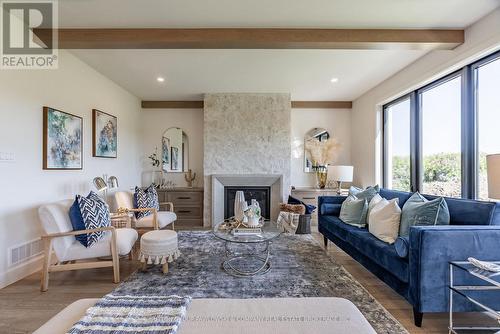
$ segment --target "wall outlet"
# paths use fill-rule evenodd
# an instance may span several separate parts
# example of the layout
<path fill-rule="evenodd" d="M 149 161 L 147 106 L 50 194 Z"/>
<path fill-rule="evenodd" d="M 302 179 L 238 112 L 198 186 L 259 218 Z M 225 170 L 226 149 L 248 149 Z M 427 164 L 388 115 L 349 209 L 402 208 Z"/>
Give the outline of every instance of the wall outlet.
<path fill-rule="evenodd" d="M 0 152 L 0 162 L 15 162 L 16 159 L 15 154 L 16 153 L 8 152 Z"/>

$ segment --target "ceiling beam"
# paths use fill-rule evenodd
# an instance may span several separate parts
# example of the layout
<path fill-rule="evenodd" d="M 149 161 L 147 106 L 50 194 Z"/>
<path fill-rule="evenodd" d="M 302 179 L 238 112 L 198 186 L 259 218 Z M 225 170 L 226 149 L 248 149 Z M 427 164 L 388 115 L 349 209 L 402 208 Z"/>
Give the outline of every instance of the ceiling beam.
<path fill-rule="evenodd" d="M 142 101 L 141 104 L 143 109 L 202 109 L 204 106 L 204 101 Z M 352 109 L 352 101 L 291 101 L 291 108 L 300 109 L 302 108 L 307 109 L 315 108 L 318 109 Z"/>
<path fill-rule="evenodd" d="M 204 101 L 142 101 L 141 104 L 142 108 L 147 109 L 202 109 L 204 106 Z"/>
<path fill-rule="evenodd" d="M 161 29 L 155 28 L 135 29 L 88 29 L 84 28 L 72 29 L 58 29 L 58 49 L 65 49 L 452 49 L 464 42 L 464 30 L 416 29 L 291 29 L 269 28 L 223 28 L 189 29 Z M 52 29 L 33 29 L 34 33 L 45 43 L 52 33 Z"/>
<path fill-rule="evenodd" d="M 352 107 L 352 102 L 350 101 L 292 101 L 291 104 L 292 104 L 292 108 L 300 109 L 301 108 L 306 109 L 310 108 L 321 109 L 321 108 L 328 109 L 351 109 Z"/>

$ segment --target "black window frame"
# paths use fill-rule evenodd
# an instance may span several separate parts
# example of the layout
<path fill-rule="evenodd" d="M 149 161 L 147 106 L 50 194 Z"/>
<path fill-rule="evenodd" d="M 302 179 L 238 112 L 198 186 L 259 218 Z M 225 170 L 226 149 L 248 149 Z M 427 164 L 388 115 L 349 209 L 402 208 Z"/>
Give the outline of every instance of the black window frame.
<path fill-rule="evenodd" d="M 477 88 L 478 80 L 476 71 L 479 67 L 500 59 L 500 50 L 480 59 L 410 92 L 399 97 L 383 105 L 382 110 L 382 178 L 384 188 L 388 186 L 387 153 L 388 137 L 387 124 L 387 114 L 390 107 L 404 100 L 410 99 L 410 173 L 411 177 L 410 188 L 412 192 L 417 191 L 421 192 L 423 188 L 422 129 L 422 93 L 461 76 L 461 174 L 461 198 L 476 199 L 479 193 L 477 188 L 479 173 L 478 131 L 477 116 L 478 112 L 477 103 Z"/>

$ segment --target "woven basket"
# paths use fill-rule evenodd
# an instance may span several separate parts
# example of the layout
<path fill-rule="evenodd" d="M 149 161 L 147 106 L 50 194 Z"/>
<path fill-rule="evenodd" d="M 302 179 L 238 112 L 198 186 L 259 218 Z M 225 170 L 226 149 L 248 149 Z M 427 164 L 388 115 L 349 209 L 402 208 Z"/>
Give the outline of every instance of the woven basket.
<path fill-rule="evenodd" d="M 311 232 L 311 215 L 309 214 L 303 214 L 305 215 L 300 215 L 297 229 L 296 234 L 310 234 Z"/>

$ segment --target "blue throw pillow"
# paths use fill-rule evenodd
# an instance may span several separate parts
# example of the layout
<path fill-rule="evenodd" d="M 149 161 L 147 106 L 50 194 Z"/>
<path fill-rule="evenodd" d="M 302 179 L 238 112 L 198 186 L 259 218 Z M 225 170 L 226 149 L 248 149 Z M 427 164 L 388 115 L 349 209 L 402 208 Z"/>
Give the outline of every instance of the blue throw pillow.
<path fill-rule="evenodd" d="M 85 229 L 94 229 L 102 227 L 106 227 L 111 225 L 110 214 L 108 205 L 95 193 L 91 192 L 86 198 L 77 194 L 77 199 L 81 214 L 85 225 Z M 105 231 L 99 231 L 86 234 L 86 243 L 85 247 L 90 247 L 98 242 L 105 235 Z"/>
<path fill-rule="evenodd" d="M 143 190 L 139 187 L 135 187 L 134 200 L 134 204 L 135 208 L 141 209 L 148 208 L 154 208 L 159 210 L 159 204 L 158 195 L 156 189 L 154 185 L 150 185 L 149 187 Z M 135 213 L 137 220 L 147 216 L 151 215 L 153 213 L 150 211 L 145 211 L 143 212 L 137 212 Z"/>
<path fill-rule="evenodd" d="M 359 199 L 366 199 L 368 203 L 379 193 L 380 189 L 379 185 L 374 185 L 376 186 L 371 186 L 367 187 L 364 191 L 363 189 L 352 186 L 349 189 L 349 195 L 351 195 L 355 196 Z"/>
<path fill-rule="evenodd" d="M 83 218 L 81 214 L 80 209 L 78 202 L 78 196 L 75 196 L 75 200 L 70 208 L 69 213 L 70 220 L 74 231 L 83 230 L 85 230 L 85 224 Z M 87 236 L 85 235 L 76 235 L 75 237 L 77 241 L 78 241 L 87 248 Z"/>
<path fill-rule="evenodd" d="M 398 237 L 395 242 L 395 244 L 394 244 L 397 255 L 401 258 L 407 258 L 409 253 L 409 237 Z"/>
<path fill-rule="evenodd" d="M 409 235 L 410 226 L 424 226 L 445 225 L 449 225 L 450 219 L 449 210 L 445 199 L 441 197 L 430 201 L 423 197 L 420 193 L 416 192 L 406 201 L 403 207 L 402 212 L 399 235 L 404 237 Z"/>
<path fill-rule="evenodd" d="M 337 216 L 340 214 L 341 208 L 341 204 L 325 203 L 321 205 L 321 215 L 333 215 Z"/>
<path fill-rule="evenodd" d="M 312 214 L 316 208 L 316 206 L 308 204 L 306 204 L 298 199 L 295 198 L 291 196 L 289 196 L 288 199 L 288 204 L 296 205 L 301 204 L 305 206 L 305 214 Z"/>

